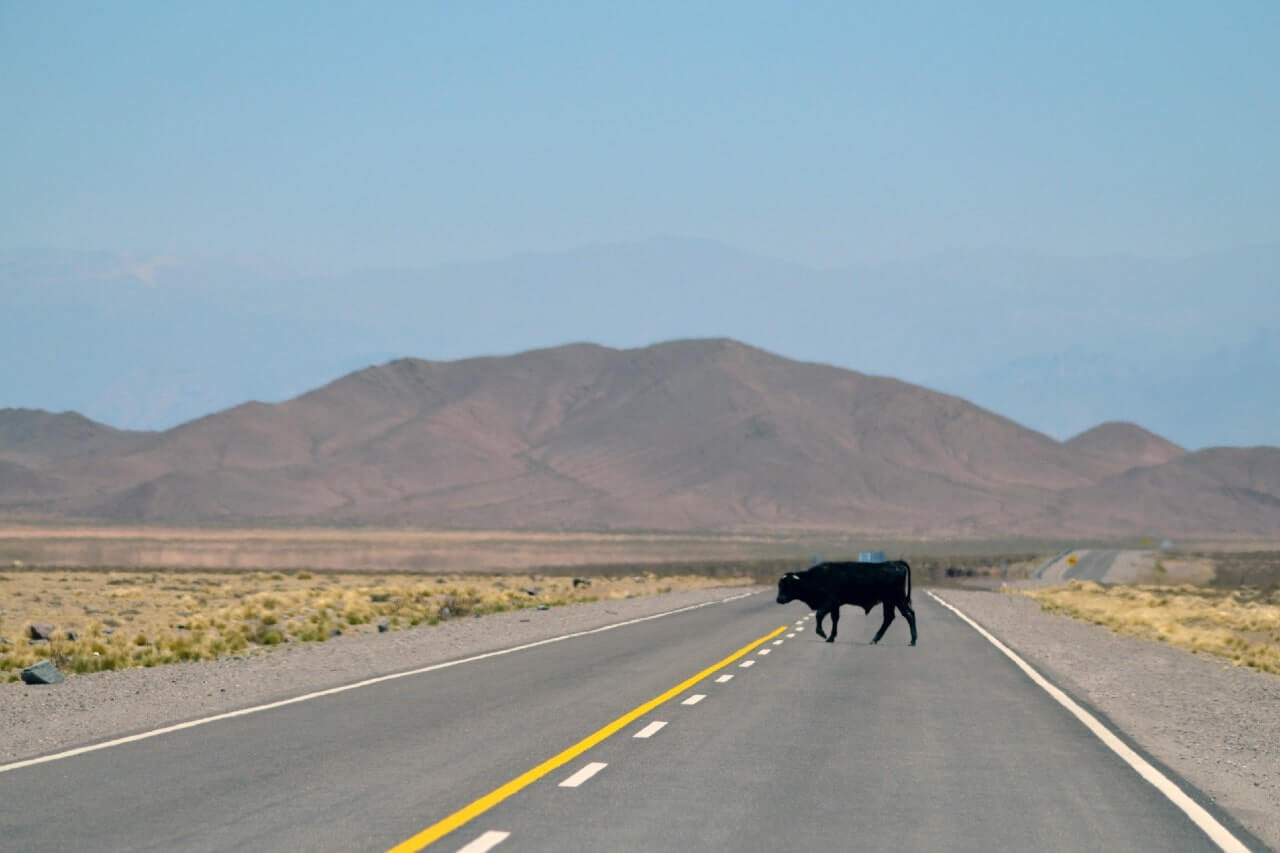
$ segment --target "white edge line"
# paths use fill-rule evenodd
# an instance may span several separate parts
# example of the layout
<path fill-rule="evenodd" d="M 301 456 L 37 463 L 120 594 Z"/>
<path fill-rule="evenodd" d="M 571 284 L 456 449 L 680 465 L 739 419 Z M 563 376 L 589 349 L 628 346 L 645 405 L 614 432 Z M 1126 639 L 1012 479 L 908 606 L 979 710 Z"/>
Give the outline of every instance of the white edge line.
<path fill-rule="evenodd" d="M 0 773 L 89 753 L 215 722 L 248 715 L 380 683 L 443 669 L 562 641 L 603 632 L 713 605 L 735 601 L 759 593 L 752 591 L 586 630 L 575 632 L 433 665 L 371 678 L 348 684 L 309 693 L 287 699 L 205 717 L 47 755 L 0 765 Z"/>
<path fill-rule="evenodd" d="M 490 830 L 479 836 L 458 850 L 457 853 L 485 853 L 510 836 L 510 832 Z"/>
<path fill-rule="evenodd" d="M 655 721 L 650 723 L 633 735 L 634 738 L 639 738 L 646 739 L 651 737 L 668 724 L 664 721 Z"/>
<path fill-rule="evenodd" d="M 961 618 L 1009 658 L 1033 681 L 1070 712 L 1107 746 L 1181 810 L 1223 850 L 1233 853 L 1249 853 L 1249 848 L 1171 780 L 1132 749 L 1088 711 L 1083 708 L 999 640 L 960 610 L 930 591 L 926 593 Z"/>
<path fill-rule="evenodd" d="M 559 787 L 579 787 L 606 767 L 608 763 L 598 762 L 592 762 L 587 764 L 569 777 L 559 783 Z"/>

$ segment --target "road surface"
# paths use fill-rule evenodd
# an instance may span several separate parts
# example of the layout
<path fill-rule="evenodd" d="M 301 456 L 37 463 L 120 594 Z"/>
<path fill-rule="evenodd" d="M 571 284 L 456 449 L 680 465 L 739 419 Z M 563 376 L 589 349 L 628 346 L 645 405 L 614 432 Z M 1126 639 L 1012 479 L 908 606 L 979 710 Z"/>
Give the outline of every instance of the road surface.
<path fill-rule="evenodd" d="M 1073 550 L 1060 555 L 1036 573 L 1036 579 L 1061 584 L 1073 579 L 1112 583 L 1134 581 L 1134 558 L 1151 560 L 1151 552 L 1139 552 L 1115 550 Z"/>
<path fill-rule="evenodd" d="M 461 811 L 458 824 L 430 846 L 431 850 L 928 850 L 1216 850 L 1202 830 L 959 617 L 916 590 L 921 645 L 909 648 L 907 626 L 899 617 L 879 647 L 866 644 L 880 620 L 845 607 L 837 642 L 822 643 L 801 603 L 780 606 L 766 593 L 178 731 L 60 760 L 0 772 L 0 840 L 11 850 L 378 850 L 419 848 L 430 828 Z"/>
<path fill-rule="evenodd" d="M 1064 579 L 1072 579 L 1104 581 L 1110 568 L 1120 554 L 1117 550 L 1091 550 L 1080 552 L 1075 566 L 1068 565 L 1063 575 Z"/>

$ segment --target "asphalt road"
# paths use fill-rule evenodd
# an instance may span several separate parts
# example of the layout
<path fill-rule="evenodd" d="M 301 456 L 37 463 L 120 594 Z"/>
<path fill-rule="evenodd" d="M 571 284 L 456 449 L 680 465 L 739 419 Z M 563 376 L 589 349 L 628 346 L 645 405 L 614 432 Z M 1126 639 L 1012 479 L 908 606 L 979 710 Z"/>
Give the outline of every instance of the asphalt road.
<path fill-rule="evenodd" d="M 845 608 L 837 643 L 824 644 L 812 631 L 801 603 L 779 606 L 765 594 L 393 681 L 0 774 L 0 848 L 16 850 L 385 850 L 412 837 L 598 731 L 786 624 L 790 629 L 692 684 L 440 838 L 430 849 L 557 850 L 1187 850 L 1216 849 L 1196 826 L 969 626 L 916 590 L 921 645 L 910 648 L 906 623 L 899 617 L 879 647 L 866 645 L 880 620 Z"/>
<path fill-rule="evenodd" d="M 1120 552 L 1112 550 L 1089 550 L 1080 555 L 1075 565 L 1067 567 L 1063 574 L 1063 579 L 1075 579 L 1101 581 L 1105 579 L 1108 571 Z"/>
<path fill-rule="evenodd" d="M 1109 571 L 1122 552 L 1117 550 L 1083 550 L 1064 553 L 1045 566 L 1036 575 L 1036 579 L 1048 582 L 1061 583 L 1072 579 L 1106 581 Z M 1070 561 L 1071 556 L 1077 560 L 1073 565 Z"/>

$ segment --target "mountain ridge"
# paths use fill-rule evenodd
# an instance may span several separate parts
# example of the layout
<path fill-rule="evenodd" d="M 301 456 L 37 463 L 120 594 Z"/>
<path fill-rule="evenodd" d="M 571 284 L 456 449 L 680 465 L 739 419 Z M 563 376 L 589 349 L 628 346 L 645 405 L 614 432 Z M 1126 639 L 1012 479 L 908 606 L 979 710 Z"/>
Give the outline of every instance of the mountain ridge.
<path fill-rule="evenodd" d="M 729 338 L 681 339 L 625 350 L 585 342 L 451 362 L 402 358 L 354 371 L 281 403 L 248 402 L 157 432 L 123 432 L 76 416 L 0 409 L 0 505 L 9 517 L 98 519 L 163 523 L 381 523 L 423 526 L 666 530 L 839 529 L 910 535 L 1076 535 L 1096 532 L 1257 533 L 1280 525 L 1280 466 L 1272 464 L 1272 447 L 1189 452 L 1134 424 L 1104 423 L 1062 442 L 954 396 L 888 377 L 785 358 Z M 1199 496 L 1196 500 L 1172 497 L 1166 489 Z"/>

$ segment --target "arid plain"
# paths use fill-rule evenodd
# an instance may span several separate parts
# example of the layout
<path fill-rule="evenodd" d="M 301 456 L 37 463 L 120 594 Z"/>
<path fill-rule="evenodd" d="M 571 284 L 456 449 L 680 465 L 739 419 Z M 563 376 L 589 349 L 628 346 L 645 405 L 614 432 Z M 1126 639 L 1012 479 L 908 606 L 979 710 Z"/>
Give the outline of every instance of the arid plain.
<path fill-rule="evenodd" d="M 21 642 L 29 621 L 55 622 L 104 646 L 78 669 L 225 654 L 292 640 L 328 639 L 331 629 L 366 630 L 383 620 L 389 630 L 456 615 L 727 582 L 772 582 L 781 572 L 878 549 L 912 560 L 916 585 L 1014 580 L 1064 548 L 1148 548 L 1172 536 L 1181 552 L 1214 555 L 1239 550 L 1237 561 L 1203 556 L 1198 580 L 1226 583 L 1236 562 L 1248 568 L 1232 584 L 1257 587 L 1251 560 L 1280 526 L 1280 447 L 1184 449 L 1134 423 L 1105 423 L 1062 442 L 955 397 L 885 377 L 783 358 L 735 340 L 679 340 L 623 351 L 584 343 L 456 363 L 402 359 L 356 371 L 281 404 L 247 403 L 159 432 L 120 431 L 69 412 L 0 409 L 0 571 L 5 571 L 0 636 Z M 575 574 L 595 585 L 563 588 Z"/>

